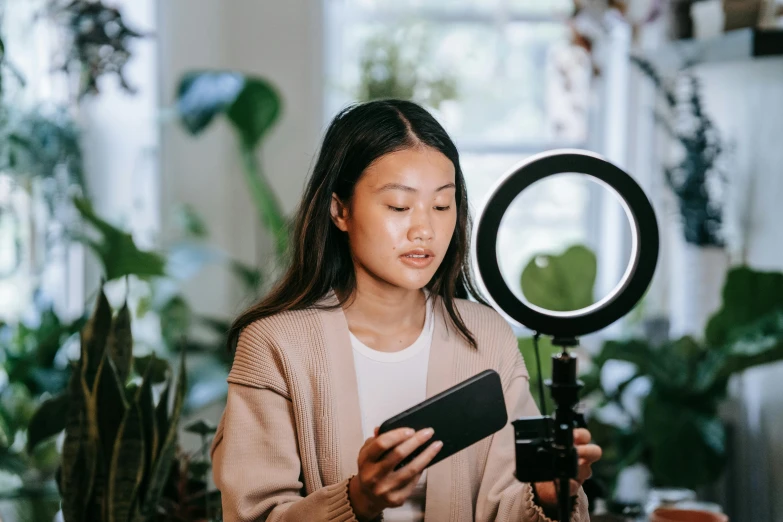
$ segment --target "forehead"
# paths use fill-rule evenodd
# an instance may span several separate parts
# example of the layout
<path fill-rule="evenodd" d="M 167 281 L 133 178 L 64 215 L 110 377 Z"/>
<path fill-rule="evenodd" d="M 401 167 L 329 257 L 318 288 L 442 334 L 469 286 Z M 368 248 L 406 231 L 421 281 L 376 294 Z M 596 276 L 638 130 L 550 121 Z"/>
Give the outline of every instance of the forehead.
<path fill-rule="evenodd" d="M 428 147 L 416 147 L 393 152 L 380 157 L 367 168 L 357 185 L 362 185 L 366 188 L 371 190 L 379 188 L 389 183 L 398 183 L 421 191 L 434 190 L 446 184 L 455 182 L 455 169 L 453 163 L 442 153 L 435 149 Z"/>

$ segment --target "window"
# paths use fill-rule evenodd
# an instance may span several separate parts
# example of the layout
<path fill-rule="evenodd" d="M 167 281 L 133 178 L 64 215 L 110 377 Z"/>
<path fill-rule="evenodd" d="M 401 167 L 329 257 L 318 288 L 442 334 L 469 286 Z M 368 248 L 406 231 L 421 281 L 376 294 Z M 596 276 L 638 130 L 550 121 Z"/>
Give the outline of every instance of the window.
<path fill-rule="evenodd" d="M 367 97 L 369 82 L 407 87 L 417 101 L 424 102 L 452 136 L 459 149 L 474 215 L 492 185 L 511 167 L 535 153 L 562 147 L 587 148 L 587 110 L 592 66 L 586 52 L 570 44 L 570 34 L 566 20 L 573 7 L 572 0 L 325 0 L 327 89 L 326 96 L 327 121 L 347 103 Z M 524 266 L 535 253 L 560 251 L 570 244 L 588 241 L 588 184 L 583 177 L 572 176 L 558 181 L 557 190 L 541 187 L 531 199 L 525 192 L 526 209 L 510 209 L 505 220 L 509 225 L 498 245 L 502 270 L 517 282 Z M 372 52 L 380 55 L 378 71 L 372 65 Z M 552 208 L 565 209 L 552 220 Z M 563 208 L 562 199 L 567 196 L 569 203 Z"/>

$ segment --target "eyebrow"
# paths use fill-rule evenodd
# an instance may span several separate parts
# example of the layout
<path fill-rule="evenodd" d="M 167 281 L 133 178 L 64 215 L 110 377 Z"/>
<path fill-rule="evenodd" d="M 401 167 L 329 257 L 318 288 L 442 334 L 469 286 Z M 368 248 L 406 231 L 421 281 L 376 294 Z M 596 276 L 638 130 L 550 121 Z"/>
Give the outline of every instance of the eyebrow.
<path fill-rule="evenodd" d="M 415 188 L 401 184 L 397 183 L 387 183 L 375 191 L 377 193 L 385 192 L 391 190 L 401 190 L 407 192 L 419 192 Z M 435 192 L 438 192 L 450 188 L 456 188 L 455 183 L 449 183 L 438 188 Z"/>

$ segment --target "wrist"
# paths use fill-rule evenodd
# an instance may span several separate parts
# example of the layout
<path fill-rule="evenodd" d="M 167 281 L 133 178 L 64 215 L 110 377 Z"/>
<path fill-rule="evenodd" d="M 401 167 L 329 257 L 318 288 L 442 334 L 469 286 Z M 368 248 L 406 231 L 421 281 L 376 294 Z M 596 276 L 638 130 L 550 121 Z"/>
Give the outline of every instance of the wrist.
<path fill-rule="evenodd" d="M 354 475 L 349 481 L 348 488 L 348 498 L 355 516 L 359 522 L 369 522 L 376 518 L 380 513 L 381 511 L 373 508 L 362 493 L 359 486 L 358 478 Z"/>

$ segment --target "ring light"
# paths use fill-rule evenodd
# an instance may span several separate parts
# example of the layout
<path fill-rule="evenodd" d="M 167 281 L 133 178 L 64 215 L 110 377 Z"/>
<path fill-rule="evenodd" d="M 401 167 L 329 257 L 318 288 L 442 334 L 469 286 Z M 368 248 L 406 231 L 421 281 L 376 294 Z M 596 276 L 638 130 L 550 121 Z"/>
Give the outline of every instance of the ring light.
<path fill-rule="evenodd" d="M 655 215 L 648 198 L 631 176 L 599 155 L 588 151 L 561 149 L 536 155 L 511 168 L 496 184 L 490 192 L 480 213 L 473 234 L 473 263 L 480 282 L 492 304 L 512 319 L 536 332 L 561 338 L 574 338 L 603 329 L 628 313 L 644 295 L 654 274 L 659 250 L 659 235 Z M 616 194 L 631 224 L 631 251 L 630 262 L 620 281 L 606 297 L 583 309 L 571 311 L 551 311 L 521 300 L 510 290 L 501 274 L 497 257 L 497 237 L 503 216 L 515 198 L 525 189 L 544 178 L 562 173 L 578 173 L 587 175 Z"/>

